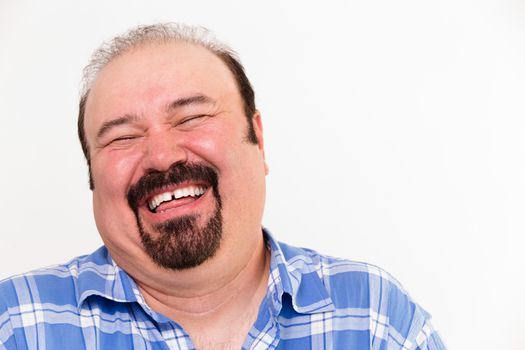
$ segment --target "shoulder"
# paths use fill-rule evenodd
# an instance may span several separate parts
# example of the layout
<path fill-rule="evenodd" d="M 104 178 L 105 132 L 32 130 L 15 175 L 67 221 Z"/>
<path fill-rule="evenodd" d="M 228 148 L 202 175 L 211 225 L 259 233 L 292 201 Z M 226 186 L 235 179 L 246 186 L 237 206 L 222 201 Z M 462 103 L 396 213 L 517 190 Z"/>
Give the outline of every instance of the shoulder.
<path fill-rule="evenodd" d="M 13 276 L 0 281 L 0 349 L 28 348 L 24 345 L 26 343 L 24 329 L 30 328 L 34 329 L 42 315 L 43 311 L 51 305 L 55 309 L 67 305 L 71 308 L 76 307 L 75 289 L 76 267 L 79 261 L 73 260 L 67 264 L 52 266 Z"/>
<path fill-rule="evenodd" d="M 49 327 L 42 324 L 53 324 L 55 328 L 64 334 L 66 328 L 71 331 L 72 327 L 58 325 L 61 323 L 73 325 L 78 324 L 76 318 L 79 314 L 79 302 L 81 294 L 82 284 L 91 284 L 94 279 L 90 276 L 93 272 L 100 273 L 108 263 L 107 251 L 103 246 L 91 255 L 77 257 L 66 263 L 39 269 L 11 277 L 0 281 L 0 349 L 6 349 L 26 348 L 29 341 L 27 337 L 31 338 L 38 333 L 40 338 L 51 334 Z"/>
<path fill-rule="evenodd" d="M 78 295 L 78 281 L 80 276 L 91 269 L 95 269 L 104 258 L 105 248 L 100 248 L 91 255 L 81 256 L 75 258 L 66 263 L 38 269 L 10 277 L 0 281 L 0 302 L 6 308 L 10 309 L 48 303 L 59 305 L 71 304 L 76 306 Z"/>
<path fill-rule="evenodd" d="M 373 264 L 325 255 L 311 249 L 292 246 L 284 243 L 279 243 L 279 247 L 290 270 L 303 275 L 315 273 L 321 280 L 325 289 L 331 297 L 336 308 L 355 307 L 374 307 L 371 302 L 376 297 L 382 297 L 387 299 L 380 302 L 402 300 L 408 298 L 408 293 L 392 275 L 383 269 Z"/>
<path fill-rule="evenodd" d="M 387 298 L 381 303 L 400 301 L 409 298 L 408 294 L 396 278 L 380 267 L 369 263 L 325 255 L 311 249 L 295 247 L 281 243 L 282 250 L 288 263 L 296 266 L 303 274 L 315 272 L 322 282 L 332 299 L 336 308 L 355 307 L 374 307 L 373 300 L 377 297 Z M 301 266 L 297 265 L 298 260 L 302 262 Z"/>
<path fill-rule="evenodd" d="M 367 327 L 370 333 L 371 343 L 388 344 L 388 348 L 398 348 L 437 349 L 446 349 L 429 322 L 432 316 L 411 298 L 399 281 L 388 272 L 378 266 L 363 262 L 329 256 L 310 249 L 293 247 L 285 244 L 280 244 L 287 261 L 292 262 L 299 259 L 305 263 L 301 267 L 302 274 L 315 272 L 321 281 L 334 306 L 334 318 L 348 320 L 344 322 L 340 321 L 340 326 L 344 324 L 351 328 L 364 320 L 360 327 Z"/>

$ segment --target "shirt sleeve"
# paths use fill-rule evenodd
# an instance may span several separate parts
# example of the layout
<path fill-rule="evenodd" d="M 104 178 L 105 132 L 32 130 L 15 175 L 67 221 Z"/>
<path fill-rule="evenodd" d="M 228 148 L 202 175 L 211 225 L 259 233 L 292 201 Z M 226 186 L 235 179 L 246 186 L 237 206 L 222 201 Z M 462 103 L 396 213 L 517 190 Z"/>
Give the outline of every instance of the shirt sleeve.
<path fill-rule="evenodd" d="M 446 348 L 439 335 L 437 331 L 435 331 L 428 320 L 424 325 L 420 331 L 418 335 L 416 335 L 415 340 L 416 350 L 445 350 Z"/>
<path fill-rule="evenodd" d="M 413 350 L 447 350 L 438 333 L 433 327 L 430 321 L 431 317 L 429 313 L 412 300 L 408 294 L 398 283 L 390 284 L 388 303 L 389 334 L 388 349 Z"/>
<path fill-rule="evenodd" d="M 446 348 L 440 337 L 438 333 L 431 324 L 430 319 L 430 315 L 418 306 L 416 306 L 418 310 L 416 311 L 421 313 L 420 317 L 415 316 L 415 318 L 419 318 L 419 320 L 414 320 L 412 328 L 407 338 L 407 342 L 409 346 L 407 349 L 424 350 L 446 350 Z"/>
<path fill-rule="evenodd" d="M 0 350 L 14 350 L 18 349 L 15 338 L 12 325 L 10 316 L 6 306 L 4 304 L 2 299 L 2 295 L 0 293 Z"/>

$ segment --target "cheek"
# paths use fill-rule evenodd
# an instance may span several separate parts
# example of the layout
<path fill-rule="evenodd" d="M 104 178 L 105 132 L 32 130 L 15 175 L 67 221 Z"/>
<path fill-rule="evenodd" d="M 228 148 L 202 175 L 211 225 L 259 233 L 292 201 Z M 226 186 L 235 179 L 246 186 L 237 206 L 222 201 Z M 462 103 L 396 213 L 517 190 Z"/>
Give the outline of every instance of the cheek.
<path fill-rule="evenodd" d="M 237 125 L 214 123 L 199 131 L 199 132 L 184 140 L 185 147 L 201 158 L 205 159 L 219 168 L 224 167 L 229 168 L 242 158 L 241 152 L 246 145 L 244 141 L 244 133 L 237 129 Z"/>
<path fill-rule="evenodd" d="M 245 139 L 245 129 L 236 130 L 220 128 L 215 128 L 212 133 L 203 133 L 186 144 L 198 158 L 203 160 L 210 164 L 218 170 L 220 176 L 219 181 L 221 185 L 223 199 L 232 199 L 244 201 L 247 197 L 258 196 L 257 191 L 264 186 L 264 178 L 265 174 L 264 161 L 262 154 L 255 145 L 248 143 Z"/>
<path fill-rule="evenodd" d="M 138 160 L 140 155 L 129 152 L 109 152 L 106 154 L 102 154 L 93 160 L 92 161 L 92 166 L 93 178 L 95 186 L 95 192 L 98 192 L 106 196 L 122 196 L 133 180 L 133 176 L 135 171 Z"/>
<path fill-rule="evenodd" d="M 111 154 L 99 154 L 92 163 L 93 177 L 95 187 L 93 193 L 93 207 L 95 219 L 98 230 L 106 244 L 113 246 L 122 243 L 116 243 L 115 239 L 120 239 L 124 236 L 133 237 L 132 240 L 138 240 L 136 230 L 136 224 L 135 217 L 131 209 L 127 203 L 126 193 L 133 178 L 135 171 L 138 158 L 129 155 L 124 156 L 115 152 Z"/>

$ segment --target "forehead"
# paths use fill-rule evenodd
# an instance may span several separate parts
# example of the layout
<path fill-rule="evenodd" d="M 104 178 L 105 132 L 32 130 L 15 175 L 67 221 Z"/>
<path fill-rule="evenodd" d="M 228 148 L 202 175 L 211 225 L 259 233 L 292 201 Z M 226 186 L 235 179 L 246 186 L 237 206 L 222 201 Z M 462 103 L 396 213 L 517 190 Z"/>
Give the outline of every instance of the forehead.
<path fill-rule="evenodd" d="M 115 58 L 100 71 L 90 91 L 86 106 L 86 126 L 89 130 L 89 125 L 108 115 L 138 113 L 142 110 L 163 107 L 171 100 L 197 94 L 203 94 L 218 100 L 222 97 L 234 94 L 240 96 L 232 73 L 222 60 L 206 48 L 191 43 L 178 42 L 174 43 L 155 43 L 147 44 L 134 48 Z"/>

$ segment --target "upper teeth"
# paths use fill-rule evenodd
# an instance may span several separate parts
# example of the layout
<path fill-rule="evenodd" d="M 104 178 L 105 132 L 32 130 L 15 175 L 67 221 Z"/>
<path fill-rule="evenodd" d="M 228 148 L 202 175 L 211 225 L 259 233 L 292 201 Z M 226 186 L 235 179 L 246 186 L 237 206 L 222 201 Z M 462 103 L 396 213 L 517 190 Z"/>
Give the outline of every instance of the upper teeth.
<path fill-rule="evenodd" d="M 151 210 L 155 210 L 161 203 L 173 200 L 174 199 L 178 199 L 189 196 L 194 197 L 202 195 L 205 192 L 206 188 L 202 186 L 186 186 L 188 187 L 179 188 L 171 192 L 164 192 L 159 194 L 155 196 L 149 201 L 148 205 Z"/>

